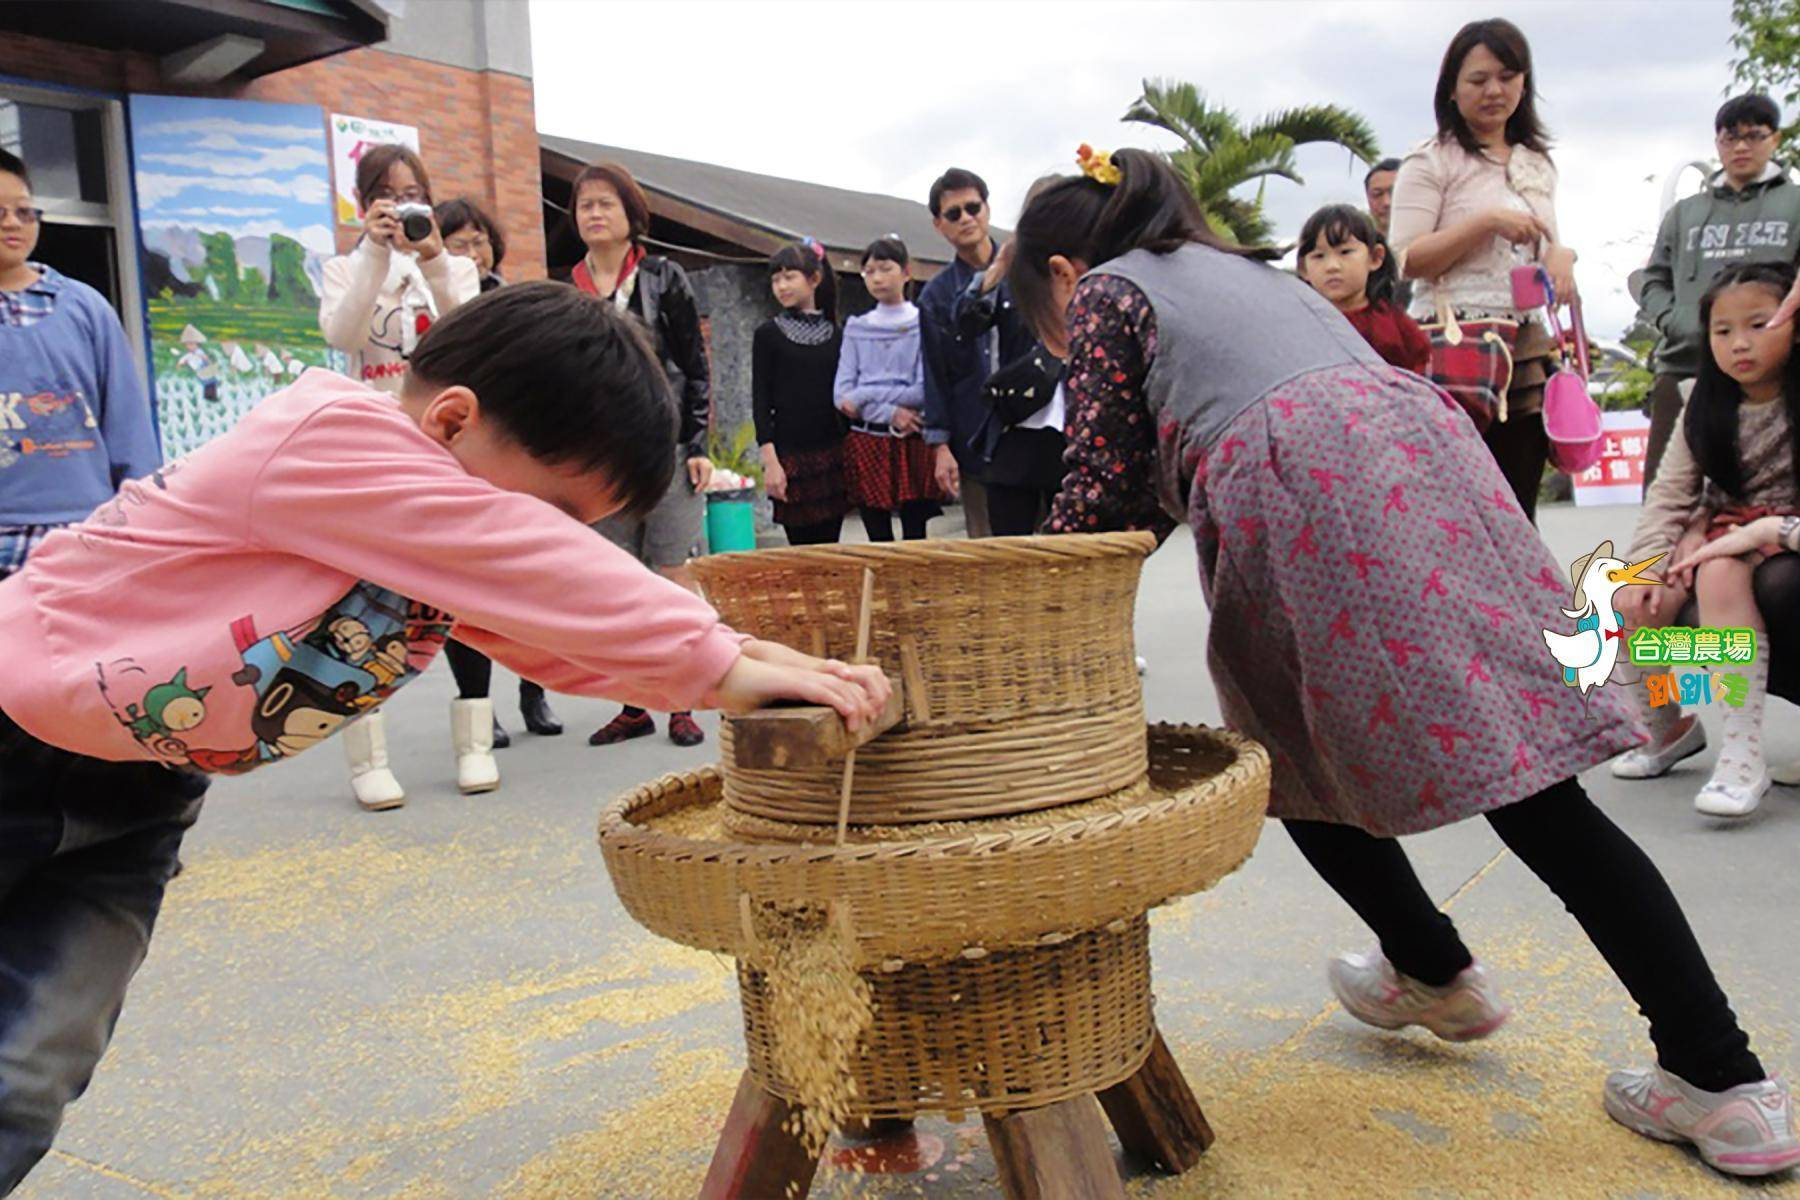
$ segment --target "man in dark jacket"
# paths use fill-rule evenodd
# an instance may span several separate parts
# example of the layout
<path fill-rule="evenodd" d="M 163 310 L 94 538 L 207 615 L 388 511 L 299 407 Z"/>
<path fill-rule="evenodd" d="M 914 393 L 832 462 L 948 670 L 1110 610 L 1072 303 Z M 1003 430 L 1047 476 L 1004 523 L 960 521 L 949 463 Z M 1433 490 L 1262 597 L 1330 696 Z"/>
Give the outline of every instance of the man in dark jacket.
<path fill-rule="evenodd" d="M 988 187 L 979 175 L 954 167 L 934 181 L 927 200 L 936 228 L 956 252 L 953 261 L 929 282 L 918 297 L 925 385 L 925 439 L 936 446 L 938 482 L 947 490 L 960 493 L 969 537 L 986 537 L 991 533 L 984 482 L 985 465 L 1000 431 L 981 395 L 982 386 L 998 366 L 1028 353 L 1033 343 L 1004 284 L 992 279 L 984 290 L 983 281 L 999 250 L 989 232 Z"/>
<path fill-rule="evenodd" d="M 1766 95 L 1750 94 L 1728 100 L 1715 115 L 1716 144 L 1723 167 L 1702 193 L 1682 199 L 1665 214 L 1638 296 L 1642 315 L 1660 334 L 1653 361 L 1655 379 L 1650 398 L 1651 430 L 1646 462 L 1645 487 L 1652 481 L 1683 405 L 1682 383 L 1697 375 L 1703 331 L 1700 327 L 1699 299 L 1724 267 L 1750 261 L 1795 261 L 1800 258 L 1800 191 L 1770 159 L 1780 144 L 1781 117 L 1777 104 Z"/>

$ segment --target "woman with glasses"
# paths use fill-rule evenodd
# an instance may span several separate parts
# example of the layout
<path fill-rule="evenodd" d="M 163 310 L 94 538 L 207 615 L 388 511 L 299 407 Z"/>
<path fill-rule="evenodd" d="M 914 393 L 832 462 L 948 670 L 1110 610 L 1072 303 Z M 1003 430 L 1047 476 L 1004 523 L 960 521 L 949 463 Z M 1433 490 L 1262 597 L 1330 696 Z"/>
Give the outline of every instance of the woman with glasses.
<path fill-rule="evenodd" d="M 23 566 L 26 556 L 54 529 L 81 520 L 112 499 L 120 482 L 151 474 L 162 462 L 146 394 L 117 315 L 98 291 L 30 258 L 37 245 L 43 213 L 35 204 L 25 163 L 0 149 L 0 581 Z M 27 453 L 28 444 L 45 452 Z"/>
<path fill-rule="evenodd" d="M 507 248 L 502 230 L 484 210 L 468 198 L 459 198 L 438 205 L 434 213 L 447 253 L 474 261 L 481 274 L 480 290 L 484 293 L 506 284 L 499 272 Z M 454 640 L 445 649 L 462 699 L 488 698 L 493 664 L 485 655 Z M 548 704 L 543 686 L 521 678 L 519 690 L 520 709 L 528 731 L 539 736 L 557 736 L 563 732 L 562 724 Z M 496 748 L 507 748 L 511 739 L 496 717 L 493 724 L 493 743 Z"/>
<path fill-rule="evenodd" d="M 356 191 L 365 233 L 351 252 L 325 262 L 319 321 L 327 344 L 350 355 L 350 374 L 372 387 L 398 395 L 405 377 L 406 361 L 422 335 L 438 318 L 480 293 L 480 272 L 474 260 L 448 253 L 431 207 L 430 178 L 418 155 L 405 146 L 386 144 L 370 148 L 357 163 Z M 345 728 L 343 740 L 350 763 L 352 788 L 359 805 L 373 812 L 403 805 L 405 792 L 390 770 L 382 715 L 378 710 Z M 498 768 L 492 756 L 494 717 L 483 686 L 479 696 L 464 696 L 452 702 L 451 718 L 459 790 L 466 794 L 491 791 L 499 786 Z"/>
<path fill-rule="evenodd" d="M 506 281 L 498 271 L 507 250 L 503 232 L 489 214 L 470 199 L 458 198 L 436 205 L 435 216 L 445 249 L 451 254 L 474 261 L 480 273 L 480 290 L 484 293 L 504 285 Z"/>

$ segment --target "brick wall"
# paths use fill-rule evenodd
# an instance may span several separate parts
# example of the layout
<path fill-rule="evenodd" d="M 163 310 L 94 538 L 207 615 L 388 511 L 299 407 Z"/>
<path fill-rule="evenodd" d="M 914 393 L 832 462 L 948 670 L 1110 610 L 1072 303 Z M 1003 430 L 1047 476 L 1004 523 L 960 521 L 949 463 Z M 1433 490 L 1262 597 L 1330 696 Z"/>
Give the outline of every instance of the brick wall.
<path fill-rule="evenodd" d="M 103 91 L 197 95 L 320 105 L 323 109 L 417 126 L 436 200 L 472 196 L 497 218 L 504 229 L 509 250 L 502 271 L 512 281 L 544 277 L 545 269 L 538 149 L 532 83 L 526 78 L 495 72 L 476 72 L 369 49 L 355 50 L 243 83 L 197 88 L 164 83 L 156 57 L 136 53 L 108 51 L 9 33 L 0 40 L 0 74 Z M 339 249 L 347 249 L 357 236 L 354 229 L 338 228 Z"/>

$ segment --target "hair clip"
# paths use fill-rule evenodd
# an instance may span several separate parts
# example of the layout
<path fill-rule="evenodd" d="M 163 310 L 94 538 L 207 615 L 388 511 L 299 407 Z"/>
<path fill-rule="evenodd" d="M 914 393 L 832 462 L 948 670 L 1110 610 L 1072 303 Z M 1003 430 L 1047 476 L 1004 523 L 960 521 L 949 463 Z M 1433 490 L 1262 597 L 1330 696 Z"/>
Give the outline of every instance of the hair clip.
<path fill-rule="evenodd" d="M 802 244 L 811 250 L 814 255 L 822 261 L 826 259 L 826 251 L 822 244 L 812 237 L 809 236 L 804 238 Z"/>
<path fill-rule="evenodd" d="M 1088 143 L 1083 143 L 1078 148 L 1076 160 L 1083 174 L 1090 179 L 1107 186 L 1115 186 L 1122 180 L 1122 172 L 1112 161 L 1110 151 L 1095 151 Z"/>

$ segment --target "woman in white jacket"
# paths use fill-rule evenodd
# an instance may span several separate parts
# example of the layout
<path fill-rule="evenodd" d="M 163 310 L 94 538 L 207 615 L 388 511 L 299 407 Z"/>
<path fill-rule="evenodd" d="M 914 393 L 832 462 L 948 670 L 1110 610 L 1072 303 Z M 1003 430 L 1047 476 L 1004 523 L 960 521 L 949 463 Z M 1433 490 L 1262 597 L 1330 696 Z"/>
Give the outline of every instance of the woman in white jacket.
<path fill-rule="evenodd" d="M 357 164 L 356 190 L 365 233 L 350 254 L 333 257 L 324 265 L 320 323 L 326 342 L 351 356 L 350 374 L 372 387 L 399 395 L 408 357 L 421 336 L 434 321 L 479 293 L 479 270 L 472 260 L 447 253 L 432 213 L 429 178 L 420 157 L 402 145 L 379 145 L 368 150 Z M 376 712 L 346 728 L 343 739 L 350 762 L 352 788 L 360 805 L 372 811 L 403 805 L 405 793 L 389 768 L 382 714 Z M 492 756 L 494 719 L 489 698 L 453 700 L 451 715 L 459 788 L 464 793 L 491 791 L 499 786 L 498 767 Z M 421 206 L 428 233 L 418 239 L 408 239 L 402 215 L 408 205 Z"/>

